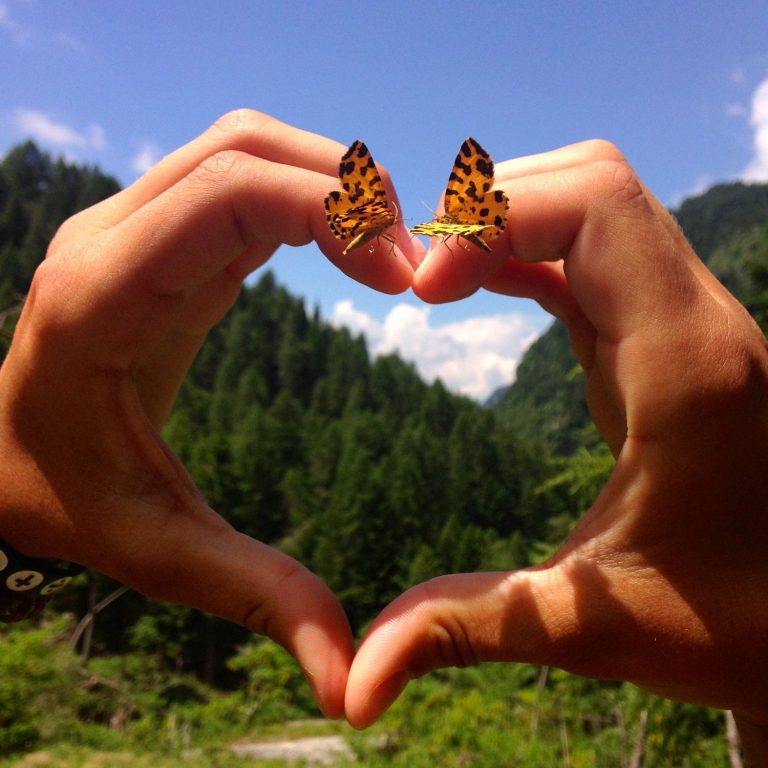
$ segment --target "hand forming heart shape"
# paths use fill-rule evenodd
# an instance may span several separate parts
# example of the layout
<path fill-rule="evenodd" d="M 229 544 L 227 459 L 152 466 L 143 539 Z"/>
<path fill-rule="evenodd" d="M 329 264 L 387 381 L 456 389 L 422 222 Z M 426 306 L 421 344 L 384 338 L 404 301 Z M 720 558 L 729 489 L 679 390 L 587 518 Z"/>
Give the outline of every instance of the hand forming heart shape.
<path fill-rule="evenodd" d="M 9 354 L 0 372 L 1 535 L 22 552 L 81 562 L 155 597 L 190 605 L 244 624 L 284 645 L 302 665 L 323 711 L 363 727 L 378 717 L 412 677 L 441 666 L 483 660 L 548 663 L 590 676 L 626 679 L 670 697 L 733 709 L 759 745 L 768 727 L 768 560 L 768 472 L 768 357 L 764 337 L 746 313 L 699 261 L 673 221 L 616 149 L 605 142 L 587 142 L 545 154 L 496 164 L 496 185 L 511 201 L 506 229 L 487 251 L 437 243 L 429 253 L 398 222 L 391 257 L 350 258 L 327 228 L 321 202 L 335 182 L 342 146 L 256 113 L 238 111 L 172 155 L 129 188 L 64 223 L 35 278 Z M 557 555 L 542 566 L 521 572 L 452 575 L 418 585 L 383 610 L 356 653 L 340 603 L 320 580 L 291 558 L 236 532 L 205 503 L 177 459 L 158 436 L 185 372 L 207 333 L 234 302 L 244 277 L 265 262 L 281 243 L 299 245 L 314 241 L 346 274 L 380 291 L 395 293 L 408 289 L 427 302 L 453 301 L 480 289 L 532 298 L 566 323 L 585 374 L 592 417 L 618 460 L 610 482 Z M 388 198 L 397 204 L 393 186 L 382 172 Z"/>

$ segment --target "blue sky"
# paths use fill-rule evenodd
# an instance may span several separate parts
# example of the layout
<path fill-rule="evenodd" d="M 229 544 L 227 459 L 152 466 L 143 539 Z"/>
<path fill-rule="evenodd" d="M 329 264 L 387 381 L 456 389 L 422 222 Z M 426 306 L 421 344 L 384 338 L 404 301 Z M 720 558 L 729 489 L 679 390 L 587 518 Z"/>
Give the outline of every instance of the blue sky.
<path fill-rule="evenodd" d="M 459 145 L 468 134 L 477 138 L 497 161 L 595 137 L 610 139 L 622 149 L 651 189 L 670 206 L 722 179 L 768 180 L 768 4 L 764 2 L 476 2 L 393 0 L 386 2 L 201 2 L 189 0 L 97 2 L 91 1 L 0 0 L 0 154 L 29 136 L 55 154 L 97 165 L 128 185 L 151 163 L 203 130 L 220 115 L 236 107 L 251 107 L 347 144 L 361 137 L 393 177 L 406 219 L 423 220 L 423 202 L 435 205 Z M 327 263 L 314 246 L 281 249 L 271 263 L 278 279 L 333 321 L 366 333 L 372 352 L 398 349 L 429 378 L 439 375 L 451 388 L 481 399 L 511 377 L 525 347 L 550 321 L 533 303 L 481 293 L 464 302 L 428 308 L 409 293 L 394 298 L 351 283 Z"/>

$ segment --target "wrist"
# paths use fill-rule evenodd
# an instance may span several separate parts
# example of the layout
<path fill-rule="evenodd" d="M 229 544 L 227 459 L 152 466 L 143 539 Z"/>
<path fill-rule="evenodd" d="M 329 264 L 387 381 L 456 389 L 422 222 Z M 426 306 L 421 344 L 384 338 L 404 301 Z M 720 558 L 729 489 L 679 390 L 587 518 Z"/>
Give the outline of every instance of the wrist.
<path fill-rule="evenodd" d="M 51 596 L 64 587 L 77 575 L 86 569 L 82 566 L 66 561 L 55 559 L 32 558 L 20 552 L 0 538 L 0 622 L 15 622 L 38 615 L 42 610 Z"/>

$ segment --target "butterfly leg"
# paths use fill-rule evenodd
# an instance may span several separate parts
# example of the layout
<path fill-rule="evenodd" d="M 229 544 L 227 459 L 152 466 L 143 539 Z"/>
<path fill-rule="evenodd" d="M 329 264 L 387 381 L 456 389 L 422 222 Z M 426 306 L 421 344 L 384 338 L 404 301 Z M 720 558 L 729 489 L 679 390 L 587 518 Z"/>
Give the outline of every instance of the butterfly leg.
<path fill-rule="evenodd" d="M 371 245 L 368 250 L 369 254 L 371 254 L 378 248 L 380 240 L 383 239 L 391 243 L 391 247 L 387 255 L 391 256 L 394 251 L 396 241 L 395 237 L 387 232 L 383 232 L 376 236 L 376 240 L 375 245 Z"/>

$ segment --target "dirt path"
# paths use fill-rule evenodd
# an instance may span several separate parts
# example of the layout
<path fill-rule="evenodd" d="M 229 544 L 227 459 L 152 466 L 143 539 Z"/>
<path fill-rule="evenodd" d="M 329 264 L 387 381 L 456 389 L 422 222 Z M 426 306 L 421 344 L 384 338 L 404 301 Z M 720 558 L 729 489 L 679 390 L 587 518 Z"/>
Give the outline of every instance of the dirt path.
<path fill-rule="evenodd" d="M 342 736 L 330 735 L 256 743 L 235 744 L 230 747 L 231 751 L 239 757 L 257 759 L 278 759 L 287 761 L 296 760 L 302 760 L 309 764 L 323 766 L 332 766 L 338 763 L 354 760 L 354 754 Z"/>

